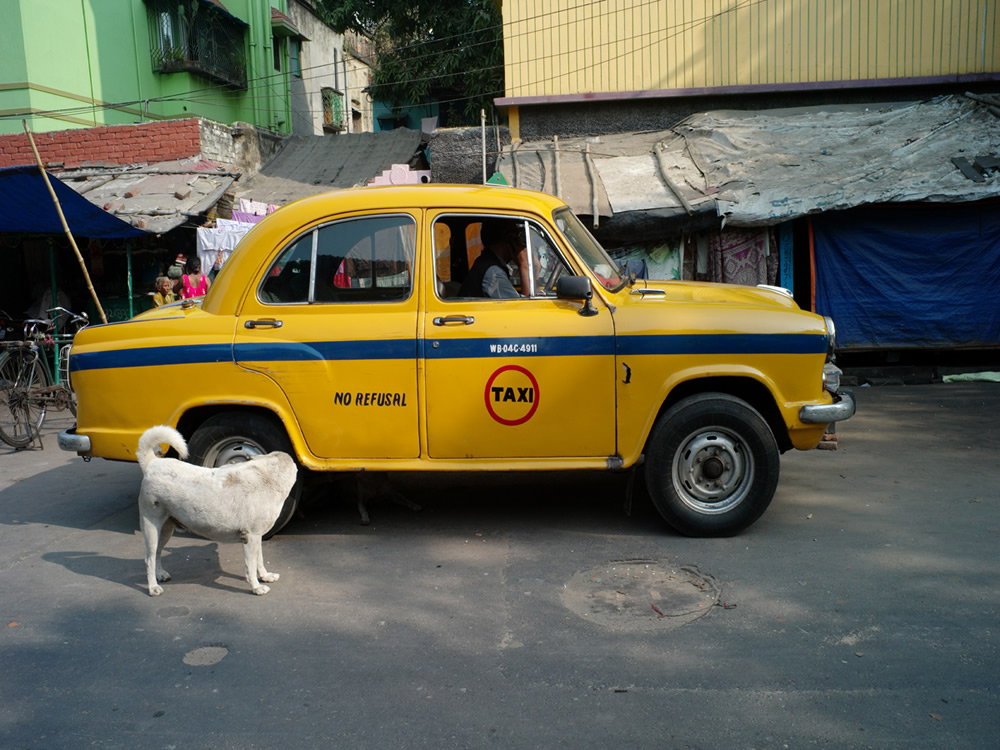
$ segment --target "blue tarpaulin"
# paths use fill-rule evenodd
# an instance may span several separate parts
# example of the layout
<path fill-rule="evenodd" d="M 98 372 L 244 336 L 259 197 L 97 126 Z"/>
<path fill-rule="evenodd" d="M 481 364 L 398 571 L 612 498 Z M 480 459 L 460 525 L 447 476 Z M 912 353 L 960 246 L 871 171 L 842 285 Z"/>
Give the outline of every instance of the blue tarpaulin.
<path fill-rule="evenodd" d="M 64 230 L 49 192 L 37 165 L 0 168 L 0 232 L 63 234 Z M 123 238 L 143 236 L 145 232 L 132 226 L 95 205 L 50 174 L 49 179 L 57 196 L 69 227 L 74 236 L 93 238 Z"/>
<path fill-rule="evenodd" d="M 816 311 L 835 319 L 838 347 L 849 349 L 880 348 L 889 349 L 1000 346 L 1000 206 L 992 201 L 973 204 L 935 204 L 879 205 L 820 215 L 812 218 L 816 268 Z"/>

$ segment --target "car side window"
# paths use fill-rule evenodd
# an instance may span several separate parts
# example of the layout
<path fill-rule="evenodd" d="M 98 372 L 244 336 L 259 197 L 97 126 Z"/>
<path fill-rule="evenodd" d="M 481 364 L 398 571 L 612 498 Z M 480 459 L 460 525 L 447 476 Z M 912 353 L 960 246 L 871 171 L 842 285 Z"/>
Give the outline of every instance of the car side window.
<path fill-rule="evenodd" d="M 529 225 L 527 247 L 530 248 L 533 279 L 533 285 L 532 296 L 541 297 L 553 297 L 557 294 L 555 290 L 557 279 L 564 275 L 571 275 L 569 269 L 547 235 L 534 225 Z"/>
<path fill-rule="evenodd" d="M 543 227 L 531 220 L 507 216 L 451 216 L 438 217 L 433 228 L 437 295 L 444 300 L 489 296 L 478 281 L 488 273 L 496 274 L 498 268 L 506 278 L 504 286 L 508 291 L 500 297 L 554 297 L 557 278 L 572 272 Z M 488 265 L 479 260 L 489 242 L 493 242 L 493 256 Z M 520 254 L 515 248 L 529 250 Z M 491 267 L 484 271 L 484 265 Z"/>
<path fill-rule="evenodd" d="M 260 289 L 260 301 L 271 304 L 396 301 L 408 298 L 412 290 L 412 272 L 415 248 L 416 226 L 412 217 L 394 215 L 345 220 L 317 228 L 298 238 L 281 254 L 269 270 Z"/>

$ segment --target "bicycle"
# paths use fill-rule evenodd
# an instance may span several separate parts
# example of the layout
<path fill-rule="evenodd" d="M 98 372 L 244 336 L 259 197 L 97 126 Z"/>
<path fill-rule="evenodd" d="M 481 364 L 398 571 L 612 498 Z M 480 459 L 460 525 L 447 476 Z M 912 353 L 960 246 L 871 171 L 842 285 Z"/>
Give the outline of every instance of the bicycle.
<path fill-rule="evenodd" d="M 77 314 L 59 306 L 45 311 L 54 317 L 47 319 L 29 319 L 24 322 L 24 340 L 0 340 L 0 440 L 15 448 L 24 448 L 36 441 L 41 443 L 40 432 L 48 408 L 67 409 L 76 415 L 76 399 L 71 386 L 69 367 L 69 358 L 72 342 L 76 334 L 90 322 L 85 314 Z M 50 364 L 48 353 L 51 349 L 55 368 Z M 61 316 L 68 317 L 63 326 L 59 325 Z"/>

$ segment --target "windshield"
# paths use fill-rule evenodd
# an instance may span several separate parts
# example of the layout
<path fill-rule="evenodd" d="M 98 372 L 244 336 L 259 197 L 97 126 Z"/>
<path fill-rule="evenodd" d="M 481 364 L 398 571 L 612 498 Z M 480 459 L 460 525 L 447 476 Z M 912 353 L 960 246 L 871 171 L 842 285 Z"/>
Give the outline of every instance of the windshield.
<path fill-rule="evenodd" d="M 569 208 L 563 208 L 556 211 L 553 216 L 557 226 L 580 257 L 587 264 L 604 288 L 610 291 L 618 291 L 625 283 L 621 271 L 615 261 L 610 258 L 598 242 L 593 238 L 584 225 Z"/>

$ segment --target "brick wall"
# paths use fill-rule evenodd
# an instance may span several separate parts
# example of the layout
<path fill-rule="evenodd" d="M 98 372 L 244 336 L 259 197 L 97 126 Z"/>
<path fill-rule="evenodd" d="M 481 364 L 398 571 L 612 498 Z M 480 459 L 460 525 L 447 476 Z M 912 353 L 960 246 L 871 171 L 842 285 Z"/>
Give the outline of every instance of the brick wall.
<path fill-rule="evenodd" d="M 127 125 L 98 127 L 43 133 L 33 133 L 33 137 L 43 162 L 49 169 L 74 168 L 85 166 L 110 166 L 160 162 L 197 156 L 201 150 L 201 136 L 198 118 Z M 27 136 L 22 134 L 0 135 L 0 167 L 36 163 Z"/>

